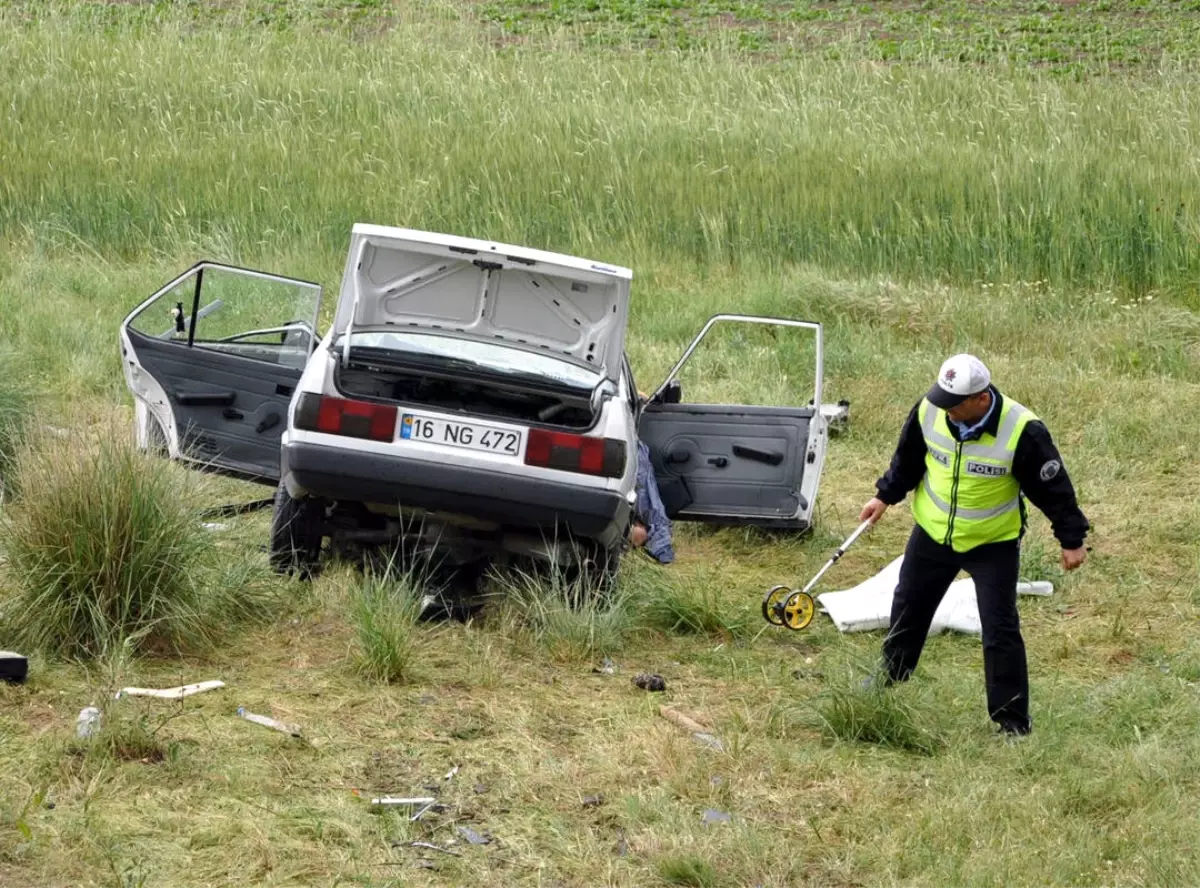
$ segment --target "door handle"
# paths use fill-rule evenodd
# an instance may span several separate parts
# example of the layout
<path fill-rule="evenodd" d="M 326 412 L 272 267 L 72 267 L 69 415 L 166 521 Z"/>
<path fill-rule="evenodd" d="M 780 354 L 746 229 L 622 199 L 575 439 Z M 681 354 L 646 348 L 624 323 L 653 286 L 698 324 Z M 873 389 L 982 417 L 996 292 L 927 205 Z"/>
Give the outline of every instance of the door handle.
<path fill-rule="evenodd" d="M 245 417 L 241 412 L 231 407 L 227 407 L 222 412 L 223 418 L 233 421 L 241 420 Z"/>
<path fill-rule="evenodd" d="M 181 392 L 176 394 L 176 399 L 181 405 L 190 406 L 232 406 L 236 398 L 236 393 L 232 391 L 225 392 Z"/>
<path fill-rule="evenodd" d="M 273 412 L 256 424 L 256 433 L 261 434 L 279 424 L 281 418 L 279 412 Z"/>
<path fill-rule="evenodd" d="M 764 451 L 742 445 L 734 444 L 732 448 L 732 453 L 736 456 L 764 463 L 768 465 L 775 466 L 780 465 L 784 458 L 784 453 L 777 451 Z"/>
<path fill-rule="evenodd" d="M 709 464 L 719 468 L 723 468 L 727 466 L 729 460 L 725 457 L 721 456 L 719 457 L 709 457 L 707 461 Z"/>

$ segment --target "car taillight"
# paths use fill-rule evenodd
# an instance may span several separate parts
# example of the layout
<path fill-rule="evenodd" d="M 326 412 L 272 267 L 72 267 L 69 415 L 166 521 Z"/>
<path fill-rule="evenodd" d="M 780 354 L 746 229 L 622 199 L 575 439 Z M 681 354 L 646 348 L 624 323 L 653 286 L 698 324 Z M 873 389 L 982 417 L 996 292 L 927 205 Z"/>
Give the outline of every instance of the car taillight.
<path fill-rule="evenodd" d="M 619 477 L 624 473 L 626 458 L 625 441 L 583 436 L 534 428 L 529 430 L 525 455 L 525 464 L 530 465 L 610 477 Z"/>
<path fill-rule="evenodd" d="M 294 422 L 295 427 L 299 429 L 380 441 L 390 441 L 394 439 L 398 411 L 396 407 L 314 394 L 303 393 L 297 405 Z"/>

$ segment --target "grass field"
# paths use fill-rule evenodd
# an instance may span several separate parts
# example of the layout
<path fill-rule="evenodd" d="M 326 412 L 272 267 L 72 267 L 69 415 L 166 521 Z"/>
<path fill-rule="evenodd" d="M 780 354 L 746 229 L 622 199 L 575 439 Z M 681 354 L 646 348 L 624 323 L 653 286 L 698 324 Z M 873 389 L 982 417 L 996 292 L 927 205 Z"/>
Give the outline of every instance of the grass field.
<path fill-rule="evenodd" d="M 109 561 L 170 574 L 161 551 L 188 563 L 186 652 L 61 659 L 48 638 L 25 686 L 0 686 L 0 885 L 284 884 L 533 885 L 1198 884 L 1200 690 L 1200 455 L 1200 108 L 1197 103 L 1200 8 L 1183 0 L 1080 4 L 1010 0 L 977 3 L 385 2 L 69 3 L 0 3 L 0 464 L 23 483 L 3 504 L 0 649 L 20 627 L 11 605 L 34 597 L 15 545 L 58 545 L 41 530 L 73 526 L 71 559 L 104 578 L 115 602 L 134 586 Z M 91 447 L 133 427 L 115 333 L 130 307 L 202 256 L 320 281 L 331 303 L 355 220 L 469 234 L 626 264 L 636 271 L 629 353 L 641 388 L 652 387 L 711 313 L 727 309 L 820 320 L 826 329 L 826 401 L 851 400 L 851 428 L 832 442 L 810 538 L 677 526 L 678 563 L 662 569 L 630 554 L 617 608 L 569 612 L 539 589 L 519 586 L 472 624 L 412 625 L 403 591 L 337 568 L 309 585 L 265 575 L 266 514 L 218 519 L 224 529 L 202 531 L 197 506 L 253 499 L 265 490 Z M 945 355 L 964 348 L 984 356 L 1000 386 L 1048 421 L 1094 527 L 1088 565 L 1064 576 L 1045 519 L 1033 515 L 1023 573 L 1055 583 L 1054 596 L 1020 601 L 1032 679 L 1035 735 L 1011 747 L 990 735 L 978 639 L 933 638 L 914 682 L 883 697 L 856 690 L 876 661 L 880 634 L 840 635 L 823 615 L 801 634 L 765 626 L 757 610 L 768 585 L 806 582 L 849 532 L 890 455 L 901 420 Z M 758 403 L 805 391 L 806 375 L 780 353 L 714 354 L 692 384 Z M 826 591 L 864 580 L 899 555 L 911 521 L 897 508 L 827 575 Z M 228 686 L 177 705 L 110 696 L 120 686 L 166 686 L 212 678 Z M 371 810 L 363 796 L 431 794 L 442 804 L 418 820 Z M 723 748 L 710 749 L 658 714 L 664 702 L 706 718 Z M 104 701 L 106 728 L 92 744 L 74 740 L 75 713 Z M 238 706 L 302 726 L 303 740 L 272 733 L 233 716 Z M 32 451 L 10 454 L 7 414 L 29 417 Z M 137 531 L 183 516 L 177 552 Z M 662 673 L 668 691 L 651 695 L 630 683 L 636 672 Z M 135 519 L 113 530 L 106 509 Z"/>

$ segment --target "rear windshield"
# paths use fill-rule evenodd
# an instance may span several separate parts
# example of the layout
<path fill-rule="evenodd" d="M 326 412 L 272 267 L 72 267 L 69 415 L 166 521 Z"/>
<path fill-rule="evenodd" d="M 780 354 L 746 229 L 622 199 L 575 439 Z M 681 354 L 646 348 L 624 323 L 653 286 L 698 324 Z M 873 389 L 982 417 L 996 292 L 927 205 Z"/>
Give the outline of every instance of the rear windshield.
<path fill-rule="evenodd" d="M 532 352 L 498 343 L 470 340 L 428 333 L 389 330 L 385 331 L 355 331 L 351 333 L 351 348 L 358 347 L 388 350 L 474 363 L 487 370 L 510 374 L 539 376 L 574 387 L 591 389 L 600 381 L 602 374 L 551 354 Z"/>

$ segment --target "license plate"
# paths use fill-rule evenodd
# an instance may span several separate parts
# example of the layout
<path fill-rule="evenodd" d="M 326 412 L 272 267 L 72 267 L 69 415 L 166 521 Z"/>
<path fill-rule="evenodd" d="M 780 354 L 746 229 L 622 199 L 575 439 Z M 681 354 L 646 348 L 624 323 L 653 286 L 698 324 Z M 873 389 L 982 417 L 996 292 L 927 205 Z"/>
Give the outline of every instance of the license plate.
<path fill-rule="evenodd" d="M 524 434 L 520 431 L 496 427 L 485 424 L 450 421 L 411 414 L 403 414 L 400 426 L 400 439 L 443 445 L 520 457 L 522 453 Z"/>

